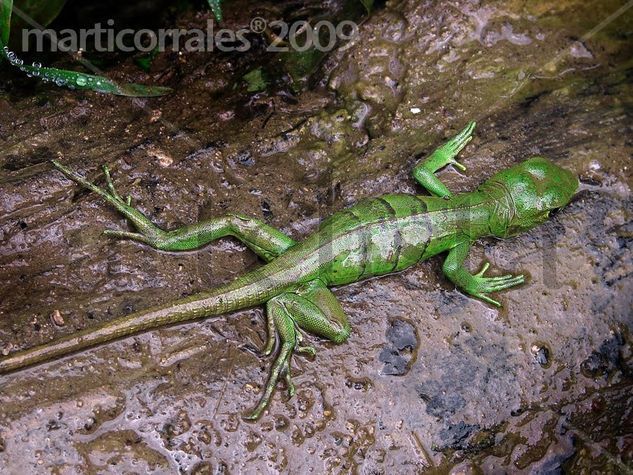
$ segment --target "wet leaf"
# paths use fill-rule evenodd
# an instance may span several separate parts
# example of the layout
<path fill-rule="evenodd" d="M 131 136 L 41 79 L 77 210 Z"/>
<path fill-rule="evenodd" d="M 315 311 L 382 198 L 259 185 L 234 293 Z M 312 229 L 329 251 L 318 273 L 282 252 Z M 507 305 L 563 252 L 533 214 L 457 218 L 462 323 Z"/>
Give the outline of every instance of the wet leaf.
<path fill-rule="evenodd" d="M 107 78 L 83 73 L 53 68 L 43 67 L 39 64 L 27 65 L 7 48 L 10 31 L 13 0 L 0 0 L 2 9 L 0 11 L 0 58 L 4 58 L 11 64 L 32 77 L 37 77 L 46 82 L 52 81 L 59 86 L 64 86 L 74 89 L 91 90 L 104 93 L 135 97 L 150 97 L 163 95 L 168 93 L 172 90 L 164 87 L 148 86 L 133 83 L 120 85 Z M 61 2 L 49 2 L 57 4 Z"/>
<path fill-rule="evenodd" d="M 148 86 L 133 83 L 125 84 L 119 84 L 105 77 L 54 68 L 42 67 L 24 65 L 20 67 L 21 70 L 32 76 L 41 78 L 45 81 L 51 81 L 60 86 L 65 86 L 72 89 L 89 90 L 118 95 L 136 97 L 150 97 L 163 95 L 168 93 L 172 90 L 166 87 Z"/>
<path fill-rule="evenodd" d="M 369 14 L 371 13 L 373 8 L 374 2 L 373 0 L 360 0 L 363 5 Z"/>
<path fill-rule="evenodd" d="M 136 97 L 149 97 L 160 96 L 171 92 L 170 88 L 154 86 L 147 86 L 133 83 L 120 85 L 113 81 L 104 77 L 72 71 L 46 67 L 36 64 L 30 65 L 26 65 L 0 41 L 0 57 L 4 57 L 8 62 L 22 71 L 31 77 L 36 77 L 46 82 L 52 82 L 61 87 L 64 86 L 73 89 L 87 90 L 118 95 Z"/>
<path fill-rule="evenodd" d="M 222 21 L 223 17 L 221 6 L 221 0 L 208 0 L 209 5 L 217 21 L 220 22 Z"/>
<path fill-rule="evenodd" d="M 20 15 L 14 15 L 14 29 L 23 25 L 29 25 L 29 27 L 35 27 L 35 24 L 47 26 L 57 17 L 67 1 L 68 0 L 15 0 L 15 9 L 23 13 L 29 19 L 27 20 L 20 18 Z"/>
<path fill-rule="evenodd" d="M 0 0 L 0 48 L 8 44 L 10 31 L 10 27 L 11 17 L 13 2 L 12 0 Z"/>

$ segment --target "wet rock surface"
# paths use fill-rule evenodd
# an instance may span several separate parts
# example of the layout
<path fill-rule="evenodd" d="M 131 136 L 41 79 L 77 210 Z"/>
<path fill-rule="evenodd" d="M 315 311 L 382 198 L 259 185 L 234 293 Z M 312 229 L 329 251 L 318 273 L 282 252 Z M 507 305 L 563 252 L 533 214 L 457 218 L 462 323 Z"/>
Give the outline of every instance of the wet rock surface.
<path fill-rule="evenodd" d="M 415 351 L 417 351 L 418 345 L 417 337 L 415 327 L 410 323 L 404 320 L 395 320 L 390 323 L 386 333 L 387 343 L 384 348 L 380 353 L 379 360 L 385 364 L 381 374 L 390 375 L 396 375 L 401 376 L 407 373 L 415 359 Z"/>
<path fill-rule="evenodd" d="M 360 39 L 346 49 L 333 52 L 321 63 L 311 90 L 296 95 L 285 85 L 249 95 L 240 78 L 263 60 L 261 54 L 162 54 L 146 76 L 128 60 L 108 71 L 111 76 L 172 86 L 173 96 L 136 100 L 50 88 L 2 69 L 0 87 L 0 350 L 3 354 L 27 348 L 134 311 L 217 286 L 260 264 L 255 257 L 236 241 L 222 240 L 195 252 L 167 253 L 101 235 L 106 228 L 128 229 L 125 220 L 92 193 L 85 192 L 53 170 L 46 162 L 54 157 L 103 185 L 100 164 L 109 163 L 119 190 L 159 225 L 168 229 L 231 211 L 260 217 L 298 240 L 313 231 L 322 218 L 364 197 L 390 192 L 419 192 L 409 174 L 414 162 L 474 118 L 479 124 L 473 141 L 461 154 L 467 173 L 446 169 L 440 177 L 454 191 L 468 191 L 496 171 L 539 153 L 579 174 L 584 187 L 571 204 L 538 229 L 508 241 L 482 241 L 469 259 L 473 270 L 486 258 L 500 272 L 526 273 L 527 284 L 501 295 L 501 311 L 461 295 L 442 277 L 439 257 L 402 273 L 336 289 L 354 327 L 350 341 L 339 346 L 313 339 L 317 359 L 293 358 L 297 395 L 288 401 L 280 387 L 267 413 L 256 423 L 245 423 L 239 415 L 257 402 L 271 361 L 252 350 L 265 345 L 265 320 L 260 309 L 148 332 L 38 367 L 0 377 L 0 464 L 7 473 L 240 473 L 244 472 L 415 473 L 591 472 L 624 473 L 633 465 L 632 278 L 632 90 L 630 52 L 633 9 L 617 12 L 625 3 L 405 2 L 381 6 L 360 26 Z M 257 8 L 246 1 L 226 3 L 227 27 L 246 26 Z M 184 12 L 177 22 L 205 25 L 205 14 Z M 404 363 L 380 355 L 409 351 L 416 355 Z"/>

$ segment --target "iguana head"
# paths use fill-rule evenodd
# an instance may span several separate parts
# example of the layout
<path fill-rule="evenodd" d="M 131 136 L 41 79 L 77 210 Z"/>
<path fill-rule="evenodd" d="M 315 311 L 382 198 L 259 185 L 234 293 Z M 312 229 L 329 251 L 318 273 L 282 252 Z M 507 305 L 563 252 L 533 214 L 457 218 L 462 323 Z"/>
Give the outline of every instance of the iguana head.
<path fill-rule="evenodd" d="M 514 235 L 526 230 L 530 229 L 547 220 L 550 212 L 568 204 L 577 190 L 579 183 L 577 178 L 573 173 L 558 166 L 546 158 L 540 157 L 533 157 L 521 163 L 496 174 L 486 182 L 490 185 L 505 189 L 509 208 L 506 214 L 507 220 L 504 224 L 503 231 L 498 233 L 504 237 Z"/>

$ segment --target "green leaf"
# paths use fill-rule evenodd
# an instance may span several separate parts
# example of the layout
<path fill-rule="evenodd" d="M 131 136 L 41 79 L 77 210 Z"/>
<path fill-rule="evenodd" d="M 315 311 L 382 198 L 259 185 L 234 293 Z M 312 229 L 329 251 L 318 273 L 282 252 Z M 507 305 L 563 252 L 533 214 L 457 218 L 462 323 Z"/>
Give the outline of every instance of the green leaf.
<path fill-rule="evenodd" d="M 22 26 L 31 28 L 34 26 L 28 23 L 34 22 L 43 26 L 47 26 L 57 17 L 67 1 L 68 0 L 15 0 L 15 5 L 16 13 L 13 20 L 13 26 L 14 30 Z M 18 10 L 26 15 L 29 21 L 25 21 L 17 14 Z"/>
<path fill-rule="evenodd" d="M 73 89 L 88 90 L 124 96 L 137 97 L 152 97 L 164 95 L 172 91 L 170 88 L 154 86 L 147 86 L 133 83 L 127 84 L 119 84 L 105 77 L 54 68 L 44 67 L 35 64 L 31 65 L 26 65 L 0 41 L 0 57 L 3 57 L 11 64 L 32 77 L 36 77 L 46 82 L 52 82 L 59 86 L 64 86 Z"/>
<path fill-rule="evenodd" d="M 264 76 L 261 68 L 257 68 L 244 75 L 243 78 L 247 83 L 247 92 L 258 92 L 266 89 L 268 83 L 267 82 Z"/>
<path fill-rule="evenodd" d="M 150 97 L 163 95 L 171 92 L 171 88 L 141 85 L 132 83 L 120 85 L 109 79 L 104 77 L 54 68 L 43 67 L 39 65 L 26 65 L 12 52 L 8 48 L 13 0 L 0 0 L 0 58 L 4 58 L 11 64 L 32 77 L 37 77 L 46 82 L 52 81 L 59 86 L 65 86 L 73 89 L 90 90 L 118 95 L 136 97 Z M 66 1 L 50 2 L 61 6 Z"/>
<path fill-rule="evenodd" d="M 374 0 L 360 0 L 363 5 L 367 11 L 368 14 L 371 14 L 373 8 L 374 2 Z"/>
<path fill-rule="evenodd" d="M 13 0 L 0 0 L 0 39 L 1 47 L 4 47 L 4 45 L 8 45 L 10 32 L 10 26 L 13 4 Z"/>
<path fill-rule="evenodd" d="M 208 0 L 209 5 L 215 17 L 218 22 L 221 22 L 223 18 L 223 12 L 222 14 L 221 4 L 222 0 Z"/>
<path fill-rule="evenodd" d="M 308 79 L 314 72 L 327 53 L 320 51 L 315 48 L 312 48 L 302 52 L 294 51 L 281 53 L 281 58 L 284 69 L 290 76 L 292 80 L 292 87 L 297 93 L 306 84 Z"/>
<path fill-rule="evenodd" d="M 42 67 L 24 65 L 18 68 L 32 76 L 38 77 L 45 81 L 50 81 L 59 86 L 64 86 L 72 89 L 87 90 L 118 95 L 136 97 L 151 97 L 163 95 L 171 92 L 171 88 L 152 86 L 147 86 L 133 83 L 127 84 L 119 84 L 105 77 L 54 68 Z"/>
<path fill-rule="evenodd" d="M 151 68 L 153 62 L 157 56 L 159 51 L 157 47 L 147 54 L 140 57 L 134 59 L 134 62 L 142 69 L 146 72 L 149 72 Z"/>

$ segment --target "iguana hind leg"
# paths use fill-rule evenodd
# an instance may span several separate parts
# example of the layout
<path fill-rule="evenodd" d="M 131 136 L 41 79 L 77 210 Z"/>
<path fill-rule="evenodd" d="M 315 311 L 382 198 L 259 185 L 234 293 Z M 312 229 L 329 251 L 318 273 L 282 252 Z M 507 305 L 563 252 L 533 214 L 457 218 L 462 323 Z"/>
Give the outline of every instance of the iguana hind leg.
<path fill-rule="evenodd" d="M 267 310 L 269 326 L 269 336 L 265 351 L 269 354 L 274 348 L 275 339 L 279 337 L 280 347 L 262 396 L 256 408 L 244 418 L 251 420 L 257 419 L 269 404 L 279 378 L 283 375 L 286 381 L 287 388 L 290 398 L 295 394 L 295 388 L 291 376 L 290 362 L 293 352 L 304 353 L 314 356 L 315 352 L 314 348 L 310 346 L 303 346 L 303 338 L 301 330 L 326 338 L 336 343 L 343 343 L 349 336 L 350 328 L 347 317 L 332 292 L 317 280 L 295 293 L 284 293 L 270 300 L 267 305 Z"/>
<path fill-rule="evenodd" d="M 167 250 L 188 250 L 198 248 L 214 240 L 224 237 L 231 236 L 238 239 L 263 259 L 268 262 L 283 254 L 286 250 L 293 246 L 296 242 L 280 231 L 266 224 L 262 221 L 239 214 L 232 213 L 221 217 L 206 220 L 171 231 L 166 232 L 160 244 L 160 249 Z"/>
<path fill-rule="evenodd" d="M 280 376 L 285 373 L 289 394 L 294 396 L 294 386 L 291 379 L 290 372 L 290 359 L 298 343 L 297 336 L 297 330 L 292 317 L 284 304 L 284 297 L 288 294 L 283 294 L 270 300 L 267 304 L 267 310 L 269 321 L 273 325 L 269 325 L 269 329 L 274 331 L 273 335 L 269 335 L 270 352 L 274 344 L 274 339 L 279 338 L 281 344 L 276 358 L 271 369 L 264 391 L 257 406 L 248 414 L 243 417 L 248 420 L 254 420 L 258 418 L 268 405 Z"/>
<path fill-rule="evenodd" d="M 172 251 L 193 250 L 221 237 L 232 236 L 237 238 L 265 260 L 269 261 L 279 256 L 296 243 L 290 237 L 259 220 L 236 214 L 230 214 L 222 217 L 210 219 L 205 221 L 170 231 L 163 230 L 154 224 L 141 212 L 130 205 L 131 200 L 129 196 L 124 200 L 117 192 L 112 181 L 108 167 L 103 167 L 106 180 L 107 190 L 100 188 L 58 162 L 53 160 L 53 165 L 67 177 L 86 188 L 95 192 L 114 207 L 132 223 L 138 232 L 131 232 L 115 230 L 106 230 L 105 234 L 114 237 L 131 239 L 145 243 L 157 249 Z"/>
<path fill-rule="evenodd" d="M 350 327 L 349 320 L 346 314 L 335 295 L 320 280 L 316 280 L 307 284 L 298 290 L 297 294 L 309 303 L 316 307 L 317 311 L 308 312 L 304 314 L 298 324 L 304 330 L 315 335 L 325 338 L 336 343 L 343 343 L 348 339 L 350 332 Z"/>

